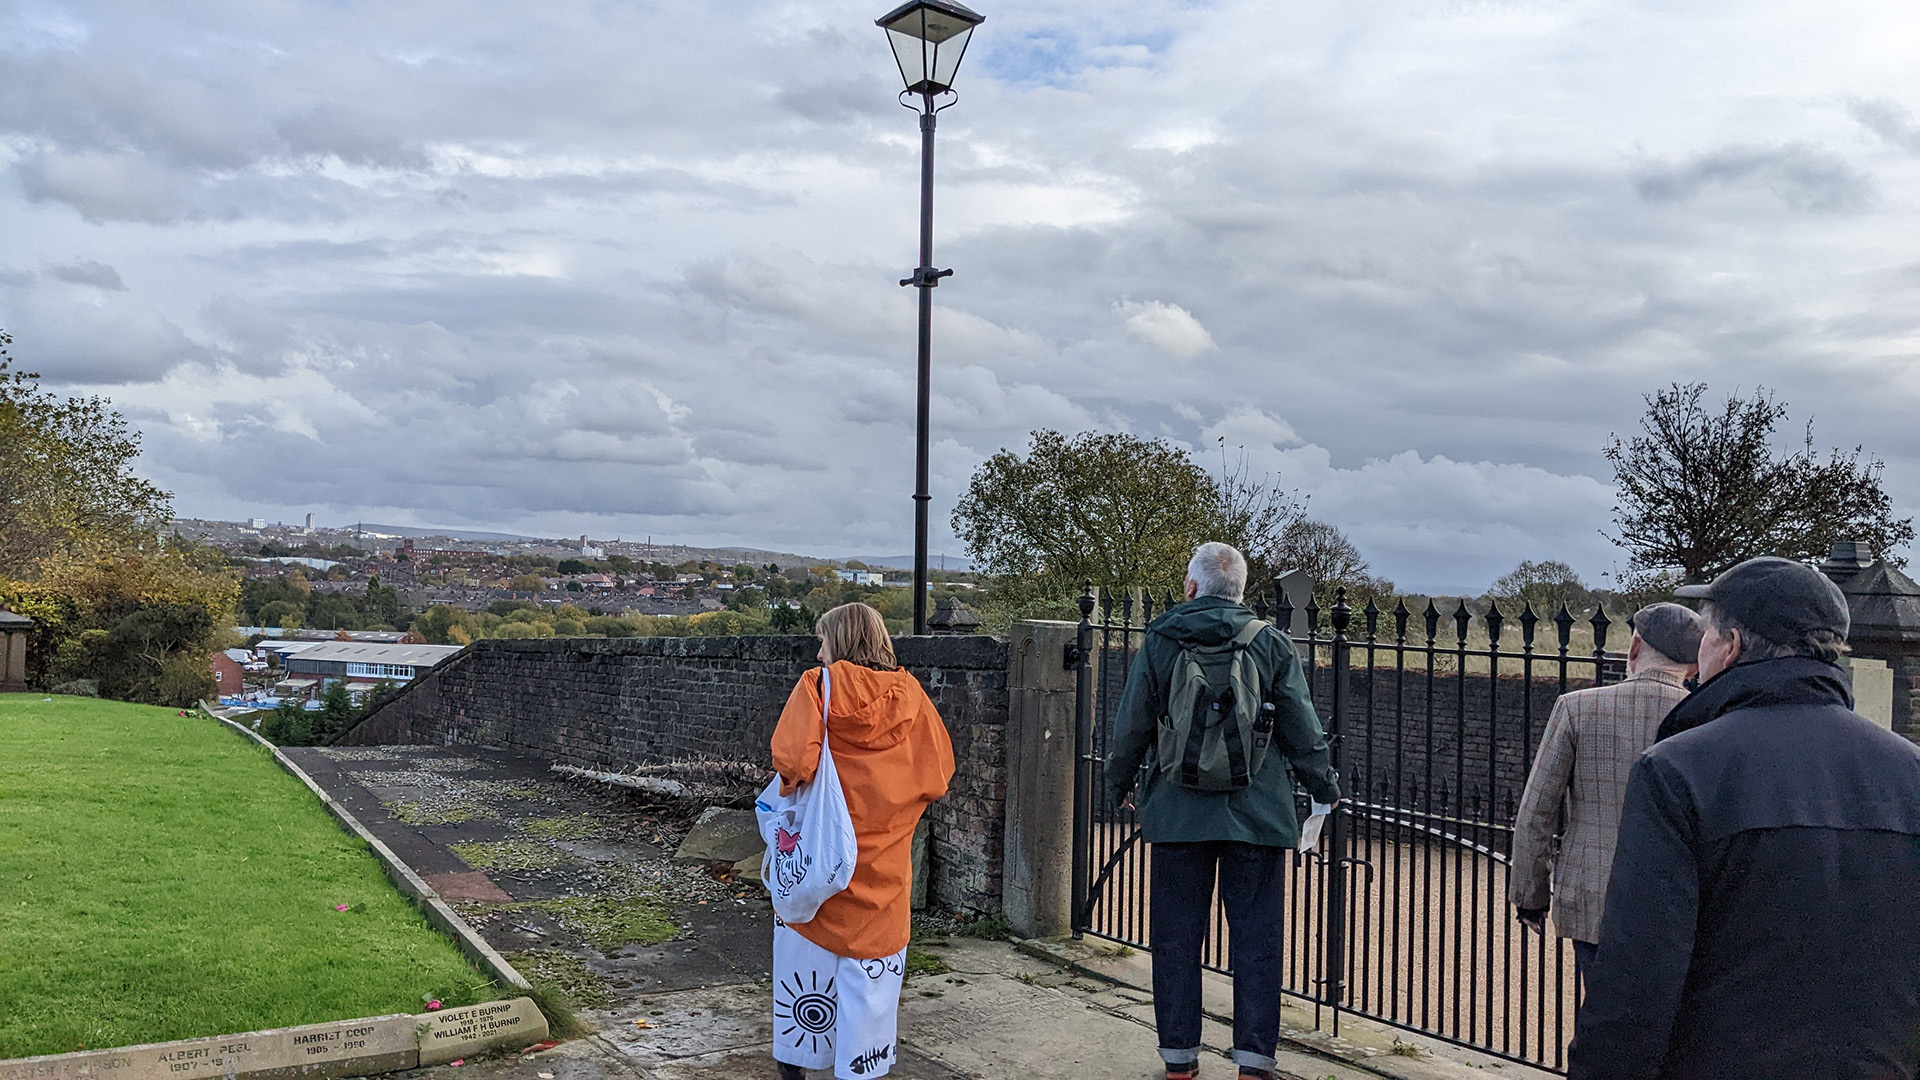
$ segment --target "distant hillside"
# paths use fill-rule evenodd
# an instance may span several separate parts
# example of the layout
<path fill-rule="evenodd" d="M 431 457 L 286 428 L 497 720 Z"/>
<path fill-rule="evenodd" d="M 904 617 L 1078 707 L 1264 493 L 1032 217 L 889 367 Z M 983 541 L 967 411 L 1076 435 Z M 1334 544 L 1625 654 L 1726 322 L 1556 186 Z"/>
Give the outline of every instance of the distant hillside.
<path fill-rule="evenodd" d="M 431 527 L 414 527 L 372 523 L 357 523 L 336 527 L 349 531 L 358 529 L 366 532 L 413 538 L 445 537 L 450 539 L 481 542 L 492 541 L 509 541 L 538 542 L 555 539 L 497 532 L 451 529 Z"/>
<path fill-rule="evenodd" d="M 890 569 L 912 569 L 914 561 L 912 554 L 902 555 L 859 555 L 833 560 L 836 564 L 856 560 L 865 563 L 869 566 Z M 970 560 L 963 557 L 950 555 L 929 554 L 929 569 L 962 572 L 969 572 L 973 569 Z"/>

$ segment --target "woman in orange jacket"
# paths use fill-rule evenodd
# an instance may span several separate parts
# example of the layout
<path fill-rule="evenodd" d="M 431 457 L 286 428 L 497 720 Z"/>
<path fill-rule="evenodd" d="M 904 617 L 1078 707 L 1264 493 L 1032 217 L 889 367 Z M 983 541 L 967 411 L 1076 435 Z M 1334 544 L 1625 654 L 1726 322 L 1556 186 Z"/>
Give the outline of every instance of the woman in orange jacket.
<path fill-rule="evenodd" d="M 776 917 L 774 931 L 774 1053 L 783 1080 L 802 1080 L 805 1070 L 831 1068 L 841 1080 L 873 1080 L 888 1073 L 897 1056 L 897 1011 L 910 932 L 913 833 L 926 806 L 946 793 L 954 768 L 952 747 L 943 722 L 917 679 L 899 667 L 881 615 L 871 606 L 854 602 L 828 611 L 816 622 L 820 662 L 830 670 L 829 708 L 823 725 L 820 670 L 806 672 L 793 690 L 772 736 L 772 758 L 786 794 L 814 777 L 824 736 L 829 742 L 857 839 L 857 863 L 849 887 L 825 901 L 811 921 L 789 925 Z"/>

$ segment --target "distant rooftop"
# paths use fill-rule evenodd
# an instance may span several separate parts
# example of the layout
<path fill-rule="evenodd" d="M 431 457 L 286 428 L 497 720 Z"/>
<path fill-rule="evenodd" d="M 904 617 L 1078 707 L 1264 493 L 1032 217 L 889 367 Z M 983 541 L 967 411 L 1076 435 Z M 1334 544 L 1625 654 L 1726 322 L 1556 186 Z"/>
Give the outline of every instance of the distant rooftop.
<path fill-rule="evenodd" d="M 338 641 L 319 643 L 299 651 L 295 657 L 301 661 L 335 661 L 407 665 L 421 667 L 434 665 L 461 651 L 462 646 L 418 644 L 389 644 Z"/>

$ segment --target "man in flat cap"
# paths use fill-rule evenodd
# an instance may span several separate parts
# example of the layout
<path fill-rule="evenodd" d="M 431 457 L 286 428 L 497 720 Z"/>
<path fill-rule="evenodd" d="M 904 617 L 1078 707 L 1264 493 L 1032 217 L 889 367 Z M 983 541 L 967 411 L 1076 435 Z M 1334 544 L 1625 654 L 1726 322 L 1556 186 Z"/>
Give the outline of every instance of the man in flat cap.
<path fill-rule="evenodd" d="M 1571 1078 L 1913 1078 L 1920 1055 L 1920 748 L 1856 715 L 1841 668 L 1850 616 L 1841 592 L 1816 569 L 1788 559 L 1762 558 L 1740 563 L 1707 585 L 1683 587 L 1677 595 L 1703 600 L 1706 629 L 1698 652 L 1702 685 L 1674 711 L 1671 736 L 1650 747 L 1631 770 L 1601 931 L 1570 1053 Z"/>
<path fill-rule="evenodd" d="M 1695 612 L 1675 603 L 1655 603 L 1634 614 L 1625 682 L 1566 693 L 1555 703 L 1514 821 L 1508 892 L 1522 922 L 1542 934 L 1549 905 L 1557 935 L 1571 940 L 1577 973 L 1583 975 L 1596 949 L 1629 770 L 1653 741 L 1660 721 L 1688 694 L 1683 682 L 1693 674 L 1703 626 Z"/>

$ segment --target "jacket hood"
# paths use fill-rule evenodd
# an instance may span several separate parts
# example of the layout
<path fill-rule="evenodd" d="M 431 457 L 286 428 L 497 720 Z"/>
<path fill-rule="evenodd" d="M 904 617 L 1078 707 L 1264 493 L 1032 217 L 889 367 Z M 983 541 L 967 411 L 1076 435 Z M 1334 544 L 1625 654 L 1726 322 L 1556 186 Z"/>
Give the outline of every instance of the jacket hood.
<path fill-rule="evenodd" d="M 1177 641 L 1202 646 L 1217 646 L 1230 641 L 1254 616 L 1253 612 L 1242 604 L 1219 597 L 1198 597 L 1171 608 L 1150 624 L 1150 630 Z"/>
<path fill-rule="evenodd" d="M 1664 739 L 1734 711 L 1790 705 L 1819 706 L 1837 705 L 1851 710 L 1854 702 L 1840 667 L 1807 657 L 1789 656 L 1733 665 L 1703 684 L 1676 706 L 1662 722 L 1656 739 Z"/>
<path fill-rule="evenodd" d="M 847 661 L 835 661 L 830 669 L 829 737 L 866 749 L 881 749 L 895 745 L 907 738 L 910 723 L 917 716 L 924 694 L 916 678 L 907 670 L 879 671 Z"/>

